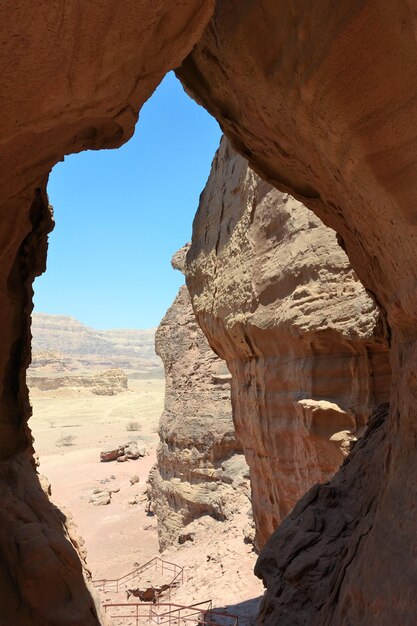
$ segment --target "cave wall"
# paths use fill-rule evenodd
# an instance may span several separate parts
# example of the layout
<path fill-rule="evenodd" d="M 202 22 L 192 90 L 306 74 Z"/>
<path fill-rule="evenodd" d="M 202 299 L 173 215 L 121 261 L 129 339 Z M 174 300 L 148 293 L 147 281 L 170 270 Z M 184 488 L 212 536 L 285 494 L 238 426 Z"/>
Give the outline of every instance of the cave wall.
<path fill-rule="evenodd" d="M 3 3 L 0 8 L 0 73 L 2 77 L 0 135 L 0 329 L 0 471 L 3 505 L 0 517 L 0 624 L 19 626 L 84 626 L 102 623 L 87 585 L 88 572 L 81 564 L 77 542 L 73 541 L 66 518 L 49 503 L 41 488 L 34 461 L 31 435 L 27 422 L 31 412 L 25 378 L 30 359 L 30 323 L 33 278 L 45 270 L 47 238 L 52 222 L 46 191 L 47 179 L 52 166 L 67 154 L 87 149 L 118 147 L 132 135 L 140 108 L 167 72 L 179 64 L 198 39 L 213 9 L 213 0 L 162 0 L 138 2 L 131 0 L 121 3 L 111 0 L 84 2 L 50 2 L 25 0 L 18 3 Z"/>
<path fill-rule="evenodd" d="M 211 349 L 195 318 L 188 290 L 184 284 L 159 325 L 155 338 L 156 351 L 163 361 L 165 370 L 165 405 L 159 426 L 160 442 L 157 453 L 157 462 L 151 476 L 151 491 L 153 507 L 158 519 L 158 536 L 161 549 L 183 542 L 190 536 L 187 526 L 207 515 L 221 521 L 232 520 L 235 514 L 250 508 L 249 469 L 244 458 L 242 444 L 236 437 L 232 416 L 230 392 L 230 375 L 225 364 Z M 186 247 L 174 256 L 173 264 L 176 269 L 184 270 Z"/>
<path fill-rule="evenodd" d="M 300 549 L 304 554 L 301 520 L 317 518 L 314 503 L 307 504 L 298 518 L 276 532 L 276 539 L 285 542 L 293 532 L 295 552 L 288 558 L 274 551 L 275 572 L 267 572 L 264 560 L 256 571 L 269 584 L 261 621 L 272 626 L 277 623 L 387 625 L 394 623 L 414 624 L 417 613 L 416 585 L 417 575 L 412 556 L 416 548 L 417 508 L 414 476 L 417 470 L 416 439 L 417 289 L 416 239 L 417 139 L 414 130 L 417 113 L 416 12 L 412 1 L 389 0 L 381 4 L 351 0 L 314 2 L 299 0 L 290 3 L 250 0 L 246 2 L 217 2 L 215 13 L 201 39 L 178 73 L 187 90 L 219 120 L 226 134 L 255 170 L 280 189 L 292 193 L 337 232 L 358 277 L 380 305 L 387 322 L 392 373 L 389 414 L 382 427 L 385 435 L 377 446 L 371 436 L 357 452 L 357 462 L 345 470 L 352 480 L 358 467 L 377 455 L 381 463 L 358 493 L 362 504 L 357 513 L 355 537 L 347 532 L 343 516 L 337 529 L 329 523 L 340 501 L 337 496 L 325 499 L 320 532 L 329 534 L 329 541 L 337 545 L 337 533 L 347 538 L 344 551 L 335 550 L 327 566 L 340 574 L 337 579 L 322 578 L 325 554 L 312 557 L 293 575 L 291 567 Z M 303 594 L 316 600 L 304 614 L 298 600 Z"/>
<path fill-rule="evenodd" d="M 235 152 L 227 139 L 223 138 L 216 156 L 194 220 L 192 242 L 186 261 L 186 276 L 196 317 L 214 350 L 225 360 L 232 375 L 233 415 L 237 434 L 243 443 L 246 457 L 251 469 L 252 499 L 258 546 L 263 546 L 276 527 L 291 511 L 297 501 L 313 484 L 330 479 L 343 462 L 352 441 L 362 434 L 369 417 L 378 405 L 388 400 L 390 377 L 389 357 L 380 312 L 365 291 L 336 240 L 336 235 L 296 199 L 277 190 L 262 180 L 250 169 L 246 160 Z"/>

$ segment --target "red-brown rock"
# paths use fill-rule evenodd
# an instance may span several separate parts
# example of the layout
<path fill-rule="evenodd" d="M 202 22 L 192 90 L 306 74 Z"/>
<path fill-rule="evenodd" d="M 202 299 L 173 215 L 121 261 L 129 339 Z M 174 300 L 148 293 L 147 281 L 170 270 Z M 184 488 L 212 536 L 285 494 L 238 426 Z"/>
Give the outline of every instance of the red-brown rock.
<path fill-rule="evenodd" d="M 225 364 L 212 350 L 197 323 L 192 307 L 187 287 L 182 285 L 176 298 L 164 317 L 156 333 L 156 350 L 164 362 L 165 374 L 165 407 L 159 425 L 160 442 L 157 454 L 157 464 L 152 473 L 151 488 L 154 510 L 158 518 L 158 535 L 161 549 L 182 541 L 190 534 L 183 530 L 195 521 L 207 515 L 219 520 L 233 519 L 235 513 L 250 509 L 249 498 L 249 469 L 244 458 L 242 444 L 236 436 L 233 424 L 230 397 L 230 376 Z M 173 257 L 173 267 L 184 272 L 186 248 Z"/>
<path fill-rule="evenodd" d="M 232 0 L 217 3 L 214 17 L 179 74 L 189 90 L 214 114 L 237 149 L 249 158 L 251 166 L 282 190 L 292 193 L 338 232 L 357 275 L 379 303 L 389 331 L 393 377 L 385 446 L 376 453 L 386 460 L 382 470 L 374 474 L 363 499 L 369 506 L 368 529 L 357 546 L 347 544 L 350 560 L 338 553 L 330 566 L 335 569 L 340 561 L 346 563 L 346 573 L 333 584 L 307 572 L 305 583 L 311 593 L 322 584 L 334 602 L 315 623 L 306 612 L 304 623 L 369 625 L 414 624 L 417 613 L 417 575 L 412 556 L 417 546 L 416 484 L 412 477 L 417 473 L 417 458 L 415 450 L 417 416 L 415 371 L 417 363 L 417 271 L 416 254 L 417 138 L 414 130 L 417 113 L 417 55 L 415 6 L 410 0 L 375 3 L 350 0 L 315 2 L 304 0 L 285 2 Z M 264 611 L 263 621 L 274 626 L 288 613 L 281 598 L 293 588 L 276 584 L 270 576 L 270 605 Z M 292 617 L 297 624 L 297 607 L 294 603 Z M 367 454 L 375 454 L 371 445 Z"/>
<path fill-rule="evenodd" d="M 262 546 L 276 527 L 291 511 L 296 502 L 314 483 L 328 480 L 340 466 L 350 447 L 348 443 L 361 435 L 368 418 L 380 402 L 387 401 L 390 383 L 388 354 L 378 310 L 359 282 L 333 232 L 299 202 L 262 181 L 248 166 L 247 161 L 235 153 L 227 140 L 223 139 L 216 157 L 194 221 L 192 245 L 187 256 L 186 275 L 196 316 L 212 347 L 227 363 L 232 376 L 232 401 L 235 426 L 251 470 L 252 498 L 258 545 Z"/>
<path fill-rule="evenodd" d="M 112 0 L 81 2 L 48 2 L 24 0 L 18 3 L 5 3 L 0 8 L 0 67 L 1 83 L 0 156 L 0 243 L 1 259 L 0 282 L 0 457 L 2 481 L 5 491 L 0 519 L 0 623 L 16 626 L 91 626 L 99 623 L 92 597 L 83 578 L 81 564 L 66 532 L 64 520 L 57 521 L 57 513 L 44 496 L 40 499 L 30 494 L 38 493 L 38 479 L 32 460 L 32 442 L 27 423 L 30 413 L 25 374 L 30 361 L 30 315 L 32 308 L 32 282 L 45 268 L 47 241 L 46 236 L 52 225 L 46 192 L 47 179 L 53 165 L 72 152 L 119 146 L 132 135 L 141 105 L 146 101 L 167 71 L 179 65 L 198 39 L 213 9 L 213 0 L 131 0 L 121 3 Z"/>
<path fill-rule="evenodd" d="M 394 374 L 385 443 L 377 452 L 383 463 L 364 486 L 362 518 L 367 515 L 369 524 L 360 541 L 346 546 L 349 556 L 338 580 L 325 583 L 325 592 L 333 603 L 320 623 L 373 625 L 414 624 L 417 612 L 415 554 L 417 518 L 415 476 L 417 472 L 416 437 L 417 290 L 416 223 L 417 170 L 415 124 L 417 112 L 417 53 L 414 4 L 408 0 L 388 0 L 384 2 L 324 1 L 218 0 L 213 19 L 180 72 L 183 82 L 218 119 L 238 150 L 250 158 L 252 166 L 284 191 L 290 191 L 339 232 L 354 269 L 381 306 L 391 334 L 391 360 Z M 2 262 L 0 276 L 0 326 L 2 333 L 0 353 L 0 456 L 6 488 L 14 488 L 14 471 L 24 474 L 33 488 L 38 481 L 28 462 L 31 456 L 25 371 L 30 359 L 30 317 L 33 277 L 44 270 L 46 233 L 50 226 L 45 187 L 50 167 L 65 154 L 87 148 L 114 147 L 130 137 L 138 109 L 168 69 L 178 66 L 200 37 L 214 2 L 152 0 L 148 1 L 24 2 L 4 2 L 0 9 L 1 40 L 2 112 L 0 123 L 0 246 Z M 26 594 L 26 581 L 10 538 L 14 526 L 31 528 L 25 516 L 5 519 L 3 512 L 0 529 L 0 550 L 3 566 L 0 576 L 0 618 L 15 624 L 64 624 L 75 615 L 73 623 L 97 624 L 92 611 L 78 619 L 78 609 L 91 601 L 81 582 L 81 567 L 65 558 L 43 559 L 43 578 L 31 578 L 32 594 Z M 76 587 L 63 598 L 53 593 L 42 616 L 33 597 L 55 585 L 64 570 L 69 578 L 78 576 Z M 286 582 L 265 610 L 263 620 L 279 619 L 282 593 L 291 592 Z M 306 575 L 306 587 L 313 596 L 322 579 Z M 24 508 L 27 490 L 12 490 Z M 363 455 L 370 457 L 376 452 L 366 438 Z M 329 566 L 334 569 L 346 555 L 336 554 Z M 305 621 L 312 623 L 313 608 L 305 613 Z M 292 607 L 294 623 L 298 620 L 296 603 Z M 331 498 L 324 517 L 332 514 Z M 39 554 L 47 554 L 52 541 Z"/>

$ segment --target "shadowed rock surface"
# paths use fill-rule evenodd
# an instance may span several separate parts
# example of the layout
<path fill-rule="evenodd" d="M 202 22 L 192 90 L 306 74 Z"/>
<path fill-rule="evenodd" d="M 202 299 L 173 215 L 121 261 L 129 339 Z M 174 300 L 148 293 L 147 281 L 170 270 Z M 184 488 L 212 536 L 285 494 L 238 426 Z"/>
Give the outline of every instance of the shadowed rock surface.
<path fill-rule="evenodd" d="M 237 434 L 243 443 L 246 457 L 251 469 L 252 496 L 258 543 L 261 547 L 279 523 L 289 514 L 296 502 L 314 483 L 328 480 L 340 466 L 349 449 L 349 443 L 361 434 L 370 415 L 380 403 L 387 400 L 390 377 L 387 348 L 378 310 L 359 282 L 333 232 L 297 200 L 276 190 L 259 178 L 224 138 L 217 154 L 194 221 L 192 245 L 187 256 L 187 282 L 198 321 L 216 352 L 226 360 L 232 376 L 232 403 Z"/>
<path fill-rule="evenodd" d="M 249 0 L 243 4 L 235 0 L 216 3 L 215 13 L 201 40 L 179 72 L 189 91 L 214 114 L 237 149 L 249 158 L 251 166 L 282 190 L 293 194 L 338 232 L 351 263 L 366 288 L 374 295 L 387 322 L 392 372 L 389 419 L 386 424 L 387 437 L 378 454 L 387 461 L 382 472 L 376 473 L 364 499 L 371 503 L 376 496 L 377 504 L 372 511 L 372 529 L 361 539 L 360 548 L 353 552 L 349 568 L 338 589 L 328 586 L 327 593 L 346 600 L 340 613 L 337 602 L 321 615 L 321 623 L 389 626 L 398 621 L 414 625 L 417 612 L 417 573 L 411 556 L 417 548 L 416 482 L 411 478 L 417 473 L 416 438 L 417 295 L 416 220 L 417 170 L 415 121 L 417 117 L 417 70 L 416 17 L 414 2 L 393 0 L 382 3 L 358 2 L 352 0 L 313 2 L 298 0 L 294 3 Z M 280 608 L 283 589 L 277 586 L 269 608 L 275 615 L 268 623 L 268 611 L 264 612 L 264 622 L 275 625 L 288 611 L 288 605 Z M 305 574 L 311 592 L 323 583 Z M 295 601 L 291 609 L 296 621 L 298 606 Z M 341 555 L 336 555 L 331 567 L 336 567 Z M 354 592 L 360 580 L 360 594 Z"/>
<path fill-rule="evenodd" d="M 31 357 L 30 315 L 32 310 L 32 282 L 45 268 L 47 241 L 46 236 L 53 226 L 45 190 L 50 169 L 67 154 L 87 149 L 118 147 L 131 137 L 141 107 L 168 71 L 179 65 L 199 38 L 213 8 L 213 0 L 128 0 L 122 4 L 111 0 L 94 0 L 84 3 L 58 1 L 53 3 L 25 0 L 16 4 L 2 4 L 0 11 L 2 110 L 0 126 L 0 248 L 2 261 L 0 275 L 0 462 L 5 488 L 13 494 L 13 507 L 5 499 L 0 522 L 0 621 L 15 626 L 88 626 L 99 623 L 91 594 L 82 576 L 82 568 L 66 532 L 64 523 L 56 524 L 54 511 L 46 500 L 30 499 L 34 514 L 26 515 L 27 499 L 39 483 L 34 464 L 31 434 L 26 422 L 31 414 L 25 377 Z M 16 550 L 18 543 L 18 532 L 27 550 L 32 552 L 36 567 L 27 559 L 22 563 Z M 43 527 L 37 525 L 41 515 Z"/>
<path fill-rule="evenodd" d="M 186 286 L 182 286 L 175 300 L 163 319 L 156 333 L 156 351 L 164 362 L 166 378 L 165 395 L 165 409 L 160 420 L 160 444 L 158 449 L 157 462 L 151 481 L 154 510 L 158 518 L 158 530 L 161 549 L 192 538 L 192 533 L 187 533 L 186 527 L 203 516 L 209 515 L 218 520 L 232 519 L 234 513 L 250 508 L 249 493 L 249 469 L 246 464 L 241 444 L 236 437 L 234 430 L 230 397 L 230 375 L 225 365 L 211 349 L 195 318 Z M 183 271 L 186 249 L 182 250 L 173 257 L 173 267 Z"/>
<path fill-rule="evenodd" d="M 262 578 L 268 589 L 261 606 L 260 619 L 261 623 L 289 626 L 336 624 L 346 623 L 352 606 L 352 593 L 357 596 L 356 601 L 366 602 L 361 589 L 363 580 L 369 573 L 365 571 L 359 579 L 352 578 L 349 567 L 356 553 L 360 552 L 363 539 L 372 531 L 374 510 L 377 503 L 377 483 L 374 476 L 384 472 L 384 458 L 377 452 L 384 449 L 386 436 L 385 424 L 388 414 L 388 405 L 381 405 L 371 419 L 364 437 L 356 443 L 351 454 L 333 480 L 323 485 L 316 485 L 302 498 L 293 511 L 267 543 L 256 565 L 255 573 Z M 411 623 L 406 604 L 396 607 L 396 624 Z M 385 608 L 382 604 L 374 608 L 374 619 L 381 617 Z M 350 592 L 344 592 L 343 585 L 349 582 Z"/>

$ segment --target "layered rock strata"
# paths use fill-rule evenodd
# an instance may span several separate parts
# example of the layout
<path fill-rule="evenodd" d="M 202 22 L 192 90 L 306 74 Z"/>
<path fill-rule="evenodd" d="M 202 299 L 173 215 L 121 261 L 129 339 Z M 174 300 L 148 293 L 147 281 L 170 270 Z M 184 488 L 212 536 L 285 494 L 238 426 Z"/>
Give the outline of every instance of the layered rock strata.
<path fill-rule="evenodd" d="M 297 200 L 276 190 L 259 178 L 249 167 L 246 160 L 235 153 L 227 139 L 223 139 L 216 157 L 194 221 L 192 245 L 187 257 L 187 281 L 197 319 L 215 352 L 225 359 L 232 376 L 232 395 L 234 422 L 251 469 L 252 497 L 258 544 L 262 546 L 281 521 L 289 514 L 298 499 L 315 483 L 328 480 L 340 466 L 350 447 L 350 442 L 360 436 L 370 415 L 379 404 L 387 400 L 390 377 L 388 353 L 378 309 L 363 288 L 337 243 L 335 234 Z"/>
<path fill-rule="evenodd" d="M 215 15 L 180 72 L 187 89 L 216 116 L 234 145 L 269 182 L 294 195 L 339 233 L 340 239 L 359 278 L 376 299 L 387 322 L 393 376 L 386 436 L 376 454 L 386 461 L 382 471 L 374 474 L 364 493 L 364 508 L 356 522 L 366 529 L 356 550 L 353 542 L 348 556 L 336 553 L 331 566 L 349 572 L 334 584 L 310 570 L 271 588 L 270 604 L 263 617 L 265 623 L 276 624 L 289 613 L 284 599 L 303 583 L 312 594 L 321 586 L 335 602 L 324 607 L 316 622 L 305 613 L 305 623 L 333 624 L 386 625 L 399 622 L 413 625 L 417 613 L 416 574 L 411 555 L 416 549 L 417 510 L 415 506 L 417 461 L 415 446 L 417 418 L 415 372 L 417 364 L 417 274 L 416 251 L 417 138 L 414 129 L 417 112 L 416 18 L 413 2 L 393 0 L 380 4 L 347 0 L 337 3 L 250 1 L 243 4 L 236 0 L 216 3 Z M 367 449 L 360 448 L 365 459 L 376 452 L 369 440 Z M 329 520 L 333 514 L 332 503 L 327 502 Z M 296 602 L 292 608 L 294 620 L 298 610 Z M 350 472 L 359 466 L 350 464 Z"/>
<path fill-rule="evenodd" d="M 160 421 L 160 443 L 157 455 L 157 464 L 151 478 L 152 499 L 158 520 L 159 543 L 162 550 L 175 543 L 186 541 L 188 535 L 186 527 L 196 520 L 208 515 L 218 520 L 231 519 L 236 512 L 250 508 L 249 493 L 249 470 L 245 462 L 242 447 L 234 432 L 230 396 L 230 375 L 225 365 L 211 349 L 194 316 L 187 288 L 183 286 L 162 321 L 156 333 L 156 350 L 163 361 L 166 375 L 165 398 L 165 408 Z M 185 254 L 185 249 L 174 257 L 174 266 L 182 270 Z"/>
<path fill-rule="evenodd" d="M 49 391 L 64 388 L 75 388 L 87 390 L 96 395 L 115 395 L 128 390 L 128 379 L 123 370 L 117 369 L 111 369 L 92 376 L 58 376 L 54 377 L 34 376 L 28 376 L 27 381 L 29 388 L 36 388 L 42 391 Z"/>
<path fill-rule="evenodd" d="M 97 330 L 87 326 L 72 317 L 39 313 L 33 313 L 32 318 L 32 361 L 29 370 L 29 375 L 37 374 L 41 375 L 43 371 L 45 376 L 54 371 L 59 372 L 72 370 L 97 371 L 112 368 L 120 368 L 124 370 L 136 370 L 136 374 L 151 377 L 163 374 L 160 361 L 154 351 L 155 329 L 137 330 L 122 329 L 110 330 Z"/>

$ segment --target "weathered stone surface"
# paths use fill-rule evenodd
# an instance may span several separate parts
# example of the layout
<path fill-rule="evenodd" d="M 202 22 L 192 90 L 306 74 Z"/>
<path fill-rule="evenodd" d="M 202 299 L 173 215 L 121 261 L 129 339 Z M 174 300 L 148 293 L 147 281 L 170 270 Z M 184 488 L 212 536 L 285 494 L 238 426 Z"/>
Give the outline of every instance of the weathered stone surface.
<path fill-rule="evenodd" d="M 377 505 L 378 483 L 374 477 L 384 472 L 385 455 L 387 434 L 385 424 L 388 413 L 388 405 L 382 405 L 372 417 L 364 437 L 356 443 L 352 453 L 336 476 L 329 483 L 314 486 L 300 501 L 275 535 L 268 541 L 256 566 L 256 572 L 264 581 L 268 589 L 261 608 L 260 622 L 273 625 L 292 626 L 332 624 L 388 623 L 386 615 L 390 613 L 393 617 L 392 624 L 411 624 L 416 620 L 409 616 L 406 596 L 396 607 L 388 607 L 383 598 L 383 590 L 379 591 L 381 598 L 379 605 L 375 607 L 365 623 L 357 607 L 367 603 L 367 598 L 363 596 L 362 586 L 371 572 L 365 570 L 358 579 L 349 567 L 356 553 L 360 553 L 363 540 L 369 533 L 373 533 L 373 516 Z"/>
<path fill-rule="evenodd" d="M 97 506 L 104 506 L 110 504 L 111 500 L 111 491 L 107 490 L 96 489 L 91 496 L 89 502 L 94 505 Z"/>
<path fill-rule="evenodd" d="M 115 446 L 117 447 L 112 447 L 107 449 L 100 452 L 100 461 L 103 462 L 109 462 L 117 460 L 118 457 L 124 454 L 124 448 L 120 446 Z"/>
<path fill-rule="evenodd" d="M 27 457 L 21 454 L 8 463 L 2 462 L 0 466 L 0 489 L 2 501 L 0 516 L 2 551 L 0 598 L 2 603 L 1 622 L 6 625 L 21 626 L 31 623 L 42 626 L 59 623 L 70 623 L 67 615 L 71 615 L 71 624 L 78 626 L 99 621 L 93 598 L 87 590 L 84 576 L 90 577 L 84 561 L 80 563 L 80 556 L 85 557 L 82 541 L 76 536 L 71 518 L 52 506 L 40 483 L 34 481 L 34 471 Z M 18 592 L 15 582 L 19 581 Z"/>
<path fill-rule="evenodd" d="M 186 87 L 218 120 L 236 148 L 248 158 L 251 166 L 279 188 L 295 195 L 341 235 L 354 268 L 363 283 L 375 294 L 387 313 L 390 326 L 407 331 L 415 328 L 417 300 L 413 279 L 417 274 L 414 259 L 415 198 L 417 187 L 416 137 L 409 135 L 417 113 L 417 82 L 415 20 L 410 1 L 387 0 L 383 6 L 346 0 L 336 3 L 299 0 L 295 3 L 250 0 L 243 4 L 238 0 L 216 3 L 215 13 L 199 42 L 177 73 Z"/>
<path fill-rule="evenodd" d="M 187 288 L 183 286 L 162 321 L 156 333 L 156 350 L 164 362 L 166 376 L 165 409 L 160 422 L 160 444 L 158 450 L 157 464 L 151 478 L 152 498 L 154 510 L 158 518 L 158 530 L 161 549 L 185 540 L 183 530 L 193 521 L 208 515 L 221 520 L 231 518 L 236 510 L 249 508 L 249 471 L 243 456 L 242 447 L 234 432 L 230 399 L 230 376 L 225 365 L 210 348 L 194 316 Z M 183 268 L 186 249 L 174 256 L 174 267 Z"/>
<path fill-rule="evenodd" d="M 392 384 L 386 446 L 377 452 L 388 460 L 384 471 L 375 475 L 376 493 L 369 486 L 368 503 L 377 492 L 378 504 L 372 511 L 372 530 L 362 538 L 359 550 L 353 551 L 348 575 L 326 591 L 335 597 L 350 596 L 342 617 L 334 607 L 321 616 L 322 624 L 389 625 L 398 621 L 413 624 L 417 613 L 417 574 L 411 559 L 417 545 L 416 483 L 417 459 L 411 442 L 416 440 L 417 417 L 415 371 L 417 363 L 417 272 L 416 253 L 417 137 L 413 130 L 417 113 L 416 17 L 413 2 L 392 0 L 379 4 L 346 0 L 337 3 L 300 0 L 293 3 L 251 0 L 244 3 L 235 0 L 217 3 L 213 19 L 180 73 L 189 90 L 214 114 L 233 143 L 270 182 L 293 194 L 336 230 L 360 279 L 375 297 L 387 319 L 391 345 Z M 274 616 L 269 623 L 275 625 L 287 609 L 279 610 L 281 590 L 275 587 Z M 309 578 L 311 590 L 322 583 L 316 578 Z M 360 593 L 354 594 L 355 581 L 360 581 Z"/>
<path fill-rule="evenodd" d="M 232 374 L 232 401 L 237 434 L 243 443 L 247 460 L 251 468 L 252 497 L 258 544 L 263 545 L 275 528 L 290 512 L 298 499 L 315 483 L 329 479 L 338 468 L 349 450 L 348 440 L 361 434 L 369 416 L 379 403 L 388 399 L 389 379 L 388 353 L 377 308 L 366 293 L 337 243 L 335 234 L 297 200 L 276 190 L 259 178 L 233 150 L 227 140 L 223 139 L 216 157 L 194 221 L 192 244 L 187 256 L 187 280 L 197 318 L 214 350 L 225 359 Z"/>
<path fill-rule="evenodd" d="M 139 446 L 135 440 L 127 443 L 107 448 L 107 449 L 100 452 L 100 461 L 103 462 L 119 461 L 121 462 L 129 460 L 136 460 L 147 455 L 147 450 L 145 446 Z"/>
<path fill-rule="evenodd" d="M 5 477 L 13 473 L 13 468 L 19 467 L 22 453 L 26 463 L 26 490 L 15 490 L 14 503 L 0 523 L 0 621 L 18 626 L 96 625 L 99 621 L 81 574 L 82 569 L 71 544 L 65 537 L 63 528 L 52 530 L 48 525 L 48 513 L 44 515 L 44 527 L 34 536 L 35 525 L 28 516 L 18 514 L 19 507 L 25 509 L 31 486 L 35 490 L 38 483 L 35 469 L 29 470 L 32 442 L 27 423 L 30 413 L 25 373 L 30 361 L 30 323 L 33 278 L 45 270 L 46 236 L 52 225 L 46 192 L 47 179 L 52 166 L 67 154 L 89 148 L 93 149 L 118 147 L 132 135 L 139 110 L 168 70 L 178 66 L 198 39 L 213 9 L 214 0 L 128 0 L 122 4 L 113 0 L 95 0 L 79 3 L 60 1 L 52 3 L 25 1 L 0 6 L 0 73 L 2 77 L 2 104 L 0 126 L 0 242 L 1 260 L 0 283 L 0 459 Z M 12 532 L 26 533 L 25 550 L 32 546 L 33 557 L 40 566 L 35 575 L 27 577 L 30 559 L 23 566 L 14 548 L 10 525 L 20 529 Z M 63 545 L 54 553 L 55 544 L 62 540 Z M 40 512 L 35 510 L 32 517 L 39 517 Z"/>

